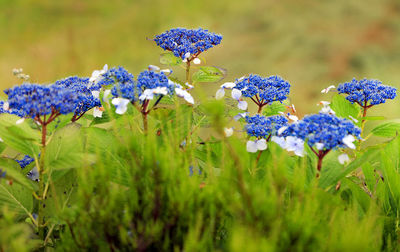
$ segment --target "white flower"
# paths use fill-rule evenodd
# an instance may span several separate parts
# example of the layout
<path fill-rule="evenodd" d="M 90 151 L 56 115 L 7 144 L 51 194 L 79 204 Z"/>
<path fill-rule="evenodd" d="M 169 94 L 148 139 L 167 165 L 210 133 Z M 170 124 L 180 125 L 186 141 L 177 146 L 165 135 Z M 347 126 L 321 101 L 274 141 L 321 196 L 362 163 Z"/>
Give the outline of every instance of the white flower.
<path fill-rule="evenodd" d="M 316 143 L 315 145 L 318 151 L 319 150 L 323 150 L 324 146 L 324 144 L 322 143 Z"/>
<path fill-rule="evenodd" d="M 197 65 L 200 64 L 201 64 L 201 60 L 199 58 L 195 58 L 194 60 L 193 58 L 193 63 Z"/>
<path fill-rule="evenodd" d="M 282 126 L 282 127 L 278 129 L 277 134 L 280 135 L 289 127 L 286 126 Z"/>
<path fill-rule="evenodd" d="M 147 99 L 148 100 L 152 100 L 154 96 L 153 89 L 147 89 L 145 90 L 144 90 L 142 94 L 139 97 L 140 100 L 142 101 Z"/>
<path fill-rule="evenodd" d="M 248 152 L 250 152 L 254 153 L 258 151 L 259 150 L 263 150 L 267 149 L 267 144 L 265 139 L 262 139 L 254 141 L 249 140 L 246 145 L 246 148 Z"/>
<path fill-rule="evenodd" d="M 241 101 L 239 100 L 238 104 L 238 108 L 242 110 L 246 110 L 248 106 L 247 102 L 245 101 Z"/>
<path fill-rule="evenodd" d="M 348 163 L 350 161 L 349 156 L 345 153 L 340 155 L 339 154 L 338 159 L 339 163 L 342 164 Z"/>
<path fill-rule="evenodd" d="M 105 90 L 104 93 L 103 98 L 103 102 L 104 102 L 108 103 L 111 97 L 111 90 Z"/>
<path fill-rule="evenodd" d="M 242 118 L 245 118 L 248 113 L 249 112 L 242 112 L 244 113 L 240 113 L 234 116 L 233 118 L 236 122 L 237 121 Z"/>
<path fill-rule="evenodd" d="M 105 64 L 102 70 L 94 70 L 92 74 L 92 75 L 89 80 L 90 83 L 89 83 L 88 87 L 91 87 L 93 83 L 96 84 L 101 80 L 103 74 L 107 72 L 108 70 L 108 66 L 109 65 Z"/>
<path fill-rule="evenodd" d="M 288 151 L 292 151 L 298 156 L 304 156 L 304 142 L 302 139 L 291 136 L 288 136 L 286 139 L 286 150 Z"/>
<path fill-rule="evenodd" d="M 5 111 L 9 110 L 9 104 L 6 100 L 3 104 L 3 110 L 7 110 Z"/>
<path fill-rule="evenodd" d="M 153 89 L 152 90 L 154 94 L 156 94 L 167 95 L 168 93 L 167 87 L 157 87 Z"/>
<path fill-rule="evenodd" d="M 232 90 L 231 94 L 233 99 L 238 100 L 239 100 L 242 94 L 242 92 L 240 90 L 236 89 L 232 89 Z"/>
<path fill-rule="evenodd" d="M 164 75 L 168 75 L 173 71 L 169 69 L 164 69 L 159 72 L 166 74 Z"/>
<path fill-rule="evenodd" d="M 189 84 L 189 83 L 186 82 L 185 84 L 188 88 L 188 90 L 190 90 L 194 88 L 194 86 Z"/>
<path fill-rule="evenodd" d="M 157 66 L 153 65 L 149 65 L 148 67 L 149 71 L 158 71 L 161 69 Z"/>
<path fill-rule="evenodd" d="M 2 138 L 0 138 L 0 142 L 4 142 Z"/>
<path fill-rule="evenodd" d="M 194 100 L 190 93 L 185 90 L 184 90 L 180 88 L 175 88 L 176 95 L 179 97 L 183 98 L 189 103 L 194 104 Z"/>
<path fill-rule="evenodd" d="M 320 111 L 321 113 L 328 114 L 333 114 L 334 116 L 335 112 L 336 111 L 334 111 L 329 107 L 331 106 L 324 106 Z"/>
<path fill-rule="evenodd" d="M 333 85 L 330 86 L 322 90 L 321 93 L 325 93 L 325 94 L 329 92 L 330 90 L 335 88 L 335 86 Z"/>
<path fill-rule="evenodd" d="M 234 131 L 232 127 L 230 128 L 224 128 L 224 131 L 225 137 L 229 137 L 232 136 Z"/>
<path fill-rule="evenodd" d="M 294 122 L 297 122 L 299 120 L 297 116 L 293 115 L 289 115 L 288 118 Z"/>
<path fill-rule="evenodd" d="M 100 91 L 91 91 L 93 97 L 99 99 L 100 93 Z"/>
<path fill-rule="evenodd" d="M 97 107 L 95 107 L 93 111 L 93 117 L 97 118 L 96 117 L 102 118 L 100 117 L 102 117 L 103 111 L 101 108 Z"/>
<path fill-rule="evenodd" d="M 317 105 L 317 106 L 321 105 L 325 107 L 326 106 L 330 105 L 330 102 L 326 101 L 320 101 Z"/>
<path fill-rule="evenodd" d="M 272 141 L 278 144 L 281 148 L 286 149 L 286 141 L 284 137 L 282 137 L 272 136 L 271 138 L 271 142 Z"/>
<path fill-rule="evenodd" d="M 231 89 L 235 87 L 237 85 L 233 82 L 227 82 L 223 84 L 222 83 L 221 88 Z"/>
<path fill-rule="evenodd" d="M 216 99 L 219 100 L 223 98 L 225 94 L 225 90 L 222 88 L 221 88 L 217 90 L 216 95 Z"/>
<path fill-rule="evenodd" d="M 16 121 L 17 126 L 18 125 L 23 123 L 25 119 L 26 118 L 22 118 Z"/>
<path fill-rule="evenodd" d="M 346 136 L 342 139 L 342 142 L 348 147 L 352 149 L 355 149 L 356 147 L 354 143 L 352 143 L 356 140 L 354 136 L 352 135 L 348 135 Z"/>
<path fill-rule="evenodd" d="M 116 108 L 116 113 L 119 114 L 124 114 L 127 110 L 127 105 L 128 105 L 130 101 L 128 99 L 122 98 L 114 98 L 113 100 L 112 98 L 112 103 Z"/>
<path fill-rule="evenodd" d="M 190 52 L 186 52 L 188 53 L 185 53 L 184 58 L 187 59 L 191 56 Z"/>

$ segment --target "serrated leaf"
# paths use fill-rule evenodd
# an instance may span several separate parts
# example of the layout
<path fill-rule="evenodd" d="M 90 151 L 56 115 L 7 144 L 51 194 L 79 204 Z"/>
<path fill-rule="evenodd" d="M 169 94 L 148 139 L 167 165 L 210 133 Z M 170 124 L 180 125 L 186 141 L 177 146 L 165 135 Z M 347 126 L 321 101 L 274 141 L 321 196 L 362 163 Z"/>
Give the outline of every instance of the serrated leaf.
<path fill-rule="evenodd" d="M 224 78 L 224 74 L 219 68 L 215 67 L 208 66 L 206 67 L 200 67 L 200 69 L 192 75 L 192 78 L 193 82 L 217 82 L 223 79 Z"/>
<path fill-rule="evenodd" d="M 356 104 L 352 104 L 344 97 L 340 95 L 335 95 L 332 100 L 330 105 L 331 109 L 335 112 L 337 116 L 349 119 L 349 116 L 356 118 L 358 117 L 359 109 L 359 108 Z"/>
<path fill-rule="evenodd" d="M 1 180 L 0 183 L 0 208 L 5 207 L 12 211 L 21 217 L 28 216 L 31 212 L 33 208 L 33 200 L 31 191 L 21 185 L 17 184 L 13 184 L 11 185 L 7 184 L 5 180 Z"/>
<path fill-rule="evenodd" d="M 376 136 L 387 137 L 393 137 L 397 135 L 400 130 L 400 123 L 393 122 L 390 122 L 386 123 L 379 125 L 372 130 L 371 133 Z"/>
<path fill-rule="evenodd" d="M 9 159 L 0 158 L 0 166 L 1 170 L 6 172 L 6 177 L 7 179 L 11 179 L 15 182 L 33 191 L 37 189 L 37 185 L 27 178 L 25 174 L 23 174 L 22 170 L 16 161 Z"/>
<path fill-rule="evenodd" d="M 169 53 L 164 53 L 160 55 L 160 63 L 164 65 L 171 66 L 175 66 L 181 64 L 182 62 L 181 58 L 175 56 L 172 52 L 167 52 Z"/>

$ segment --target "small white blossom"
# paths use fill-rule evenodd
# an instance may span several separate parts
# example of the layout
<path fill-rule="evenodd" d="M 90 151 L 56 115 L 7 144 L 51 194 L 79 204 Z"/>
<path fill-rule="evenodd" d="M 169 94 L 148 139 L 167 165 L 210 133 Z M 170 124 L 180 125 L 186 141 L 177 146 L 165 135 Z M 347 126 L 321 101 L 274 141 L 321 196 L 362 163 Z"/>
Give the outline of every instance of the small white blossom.
<path fill-rule="evenodd" d="M 116 113 L 119 114 L 124 114 L 127 110 L 127 105 L 128 105 L 130 101 L 128 99 L 122 98 L 114 98 L 113 100 L 112 98 L 112 103 L 116 108 Z"/>
<path fill-rule="evenodd" d="M 240 90 L 236 89 L 232 89 L 232 90 L 231 94 L 233 99 L 238 100 L 241 98 L 242 92 Z"/>
<path fill-rule="evenodd" d="M 282 126 L 282 127 L 278 129 L 277 134 L 280 135 L 289 127 L 287 126 Z"/>
<path fill-rule="evenodd" d="M 245 118 L 248 113 L 249 112 L 242 112 L 244 113 L 240 113 L 234 116 L 233 118 L 236 122 L 237 121 L 242 118 Z"/>
<path fill-rule="evenodd" d="M 355 149 L 356 147 L 354 143 L 352 143 L 356 140 L 354 136 L 352 135 L 348 135 L 346 136 L 342 139 L 342 142 L 348 147 L 352 149 Z"/>
<path fill-rule="evenodd" d="M 339 154 L 338 159 L 339 163 L 342 164 L 348 163 L 350 161 L 349 156 L 345 153 L 340 155 Z"/>
<path fill-rule="evenodd" d="M 194 100 L 190 93 L 185 90 L 184 90 L 180 88 L 175 88 L 176 95 L 179 97 L 183 98 L 189 103 L 194 104 Z"/>
<path fill-rule="evenodd" d="M 234 131 L 232 127 L 230 128 L 224 128 L 224 133 L 225 137 L 229 137 L 232 136 Z"/>
<path fill-rule="evenodd" d="M 298 156 L 304 156 L 304 142 L 302 139 L 291 136 L 288 136 L 286 139 L 286 150 L 288 151 L 292 151 Z"/>
<path fill-rule="evenodd" d="M 148 100 L 152 100 L 154 96 L 154 94 L 153 89 L 147 89 L 145 90 L 144 90 L 142 94 L 139 96 L 139 100 L 141 100 L 142 101 L 147 99 Z"/>
<path fill-rule="evenodd" d="M 149 65 L 148 67 L 149 71 L 159 71 L 160 69 L 160 67 L 153 65 Z"/>
<path fill-rule="evenodd" d="M 271 139 L 271 141 L 277 143 L 281 148 L 286 149 L 286 141 L 284 137 L 282 137 L 272 136 Z"/>
<path fill-rule="evenodd" d="M 248 106 L 247 102 L 245 101 L 241 101 L 241 99 L 238 103 L 238 108 L 242 110 L 246 110 Z"/>
<path fill-rule="evenodd" d="M 187 59 L 191 56 L 190 52 L 186 52 L 188 53 L 185 53 L 184 58 Z"/>
<path fill-rule="evenodd" d="M 111 98 L 111 90 L 105 90 L 103 96 L 103 102 L 104 102 L 108 103 Z"/>
<path fill-rule="evenodd" d="M 324 146 L 324 144 L 322 143 L 316 143 L 315 145 L 318 151 L 319 150 L 323 150 Z"/>
<path fill-rule="evenodd" d="M 93 117 L 97 118 L 95 117 L 101 118 L 103 113 L 103 110 L 101 108 L 97 107 L 95 107 L 93 111 Z"/>
<path fill-rule="evenodd" d="M 234 88 L 236 85 L 234 82 L 227 82 L 223 84 L 222 83 L 221 88 L 230 89 Z"/>
<path fill-rule="evenodd" d="M 201 64 L 201 60 L 199 58 L 195 58 L 194 60 L 193 58 L 193 63 L 197 65 L 200 64 Z"/>
<path fill-rule="evenodd" d="M 156 94 L 167 95 L 168 93 L 167 87 L 157 87 L 153 89 L 152 90 L 154 94 Z"/>
<path fill-rule="evenodd" d="M 225 94 L 225 90 L 223 88 L 219 88 L 221 89 L 218 89 L 215 96 L 217 100 L 219 100 L 223 98 Z"/>
<path fill-rule="evenodd" d="M 8 111 L 9 109 L 9 104 L 6 100 L 3 104 L 3 110 Z"/>
<path fill-rule="evenodd" d="M 159 72 L 166 74 L 164 75 L 168 75 L 172 73 L 172 70 L 170 69 L 164 69 Z"/>
<path fill-rule="evenodd" d="M 107 72 L 108 70 L 108 66 L 109 65 L 105 64 L 102 70 L 94 70 L 91 77 L 90 76 L 89 82 L 90 82 L 88 86 L 90 88 L 93 84 L 97 84 L 101 79 L 103 74 Z"/>
<path fill-rule="evenodd" d="M 22 124 L 25 120 L 25 118 L 22 118 L 16 121 L 16 123 L 17 125 Z"/>
<path fill-rule="evenodd" d="M 297 122 L 299 120 L 297 116 L 293 115 L 289 115 L 288 118 L 294 122 Z"/>
<path fill-rule="evenodd" d="M 253 141 L 249 140 L 246 145 L 246 148 L 248 152 L 254 153 L 258 151 L 259 150 L 263 150 L 267 149 L 266 139 L 261 139 L 259 140 Z"/>
<path fill-rule="evenodd" d="M 100 91 L 91 91 L 93 97 L 99 99 L 100 93 Z"/>

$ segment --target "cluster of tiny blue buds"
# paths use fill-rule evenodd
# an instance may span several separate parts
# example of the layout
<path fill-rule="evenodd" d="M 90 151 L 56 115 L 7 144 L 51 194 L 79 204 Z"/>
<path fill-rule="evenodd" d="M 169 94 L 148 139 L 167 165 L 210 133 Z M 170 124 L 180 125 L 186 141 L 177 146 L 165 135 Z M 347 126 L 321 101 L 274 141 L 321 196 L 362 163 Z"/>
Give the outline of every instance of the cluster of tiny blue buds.
<path fill-rule="evenodd" d="M 241 90 L 243 96 L 248 97 L 252 97 L 258 95 L 259 99 L 262 104 L 267 104 L 276 101 L 281 101 L 286 100 L 288 95 L 290 91 L 290 83 L 278 76 L 262 77 L 255 74 L 251 74 L 250 76 L 236 80 L 236 84 L 235 88 Z"/>
<path fill-rule="evenodd" d="M 288 125 L 288 121 L 285 117 L 278 115 L 267 117 L 258 114 L 254 116 L 246 116 L 245 119 L 247 123 L 245 127 L 246 132 L 247 131 L 248 136 L 254 136 L 258 138 L 268 138 L 268 137 L 273 135 L 277 135 L 277 132 L 280 128 Z"/>
<path fill-rule="evenodd" d="M 20 159 L 21 160 L 16 160 L 22 169 L 23 169 L 34 161 L 34 158 L 30 157 L 29 155 L 25 155 L 24 158 Z"/>
<path fill-rule="evenodd" d="M 159 35 L 156 35 L 154 40 L 156 44 L 165 50 L 173 52 L 175 56 L 180 58 L 185 59 L 185 54 L 189 53 L 196 56 L 202 52 L 207 50 L 221 43 L 222 36 L 208 31 L 200 28 L 196 29 L 174 28 L 163 33 Z"/>
<path fill-rule="evenodd" d="M 167 77 L 163 72 L 159 73 L 152 71 L 145 70 L 138 75 L 137 82 L 138 95 L 140 96 L 143 91 L 147 89 L 153 89 L 159 87 L 166 87 L 170 95 L 171 94 L 172 94 L 174 90 L 174 85 L 170 83 Z"/>
<path fill-rule="evenodd" d="M 111 85 L 134 85 L 134 78 L 133 74 L 129 73 L 126 69 L 120 66 L 118 67 L 114 67 L 110 69 L 105 73 L 102 76 L 101 80 L 96 84 L 91 86 L 90 89 L 93 90 L 100 90 L 101 87 Z"/>
<path fill-rule="evenodd" d="M 396 96 L 396 88 L 389 86 L 383 85 L 381 81 L 375 80 L 363 79 L 359 81 L 354 78 L 351 82 L 347 82 L 339 85 L 337 89 L 339 93 L 343 93 L 349 95 L 345 98 L 353 103 L 357 103 L 361 106 L 370 106 L 385 103 L 386 99 L 394 99 Z"/>
<path fill-rule="evenodd" d="M 74 114 L 77 115 L 81 115 L 96 106 L 101 106 L 101 101 L 93 96 L 90 89 L 88 87 L 89 82 L 89 78 L 82 78 L 74 76 L 75 77 L 70 77 L 60 80 L 56 81 L 54 85 L 70 89 L 77 94 L 78 100 L 76 104 L 76 108 Z"/>
<path fill-rule="evenodd" d="M 349 135 L 353 135 L 357 138 L 360 138 L 361 129 L 357 127 L 348 119 L 340 118 L 336 116 L 331 114 L 320 113 L 306 116 L 301 120 L 290 125 L 285 131 L 286 135 L 294 136 L 303 140 L 307 142 L 310 147 L 314 146 L 318 143 L 323 144 L 323 150 L 329 150 L 333 149 L 337 147 L 347 147 L 343 142 L 343 138 Z"/>
<path fill-rule="evenodd" d="M 13 109 L 6 110 L 5 111 L 3 107 L 4 105 L 4 101 L 0 101 L 0 114 L 5 113 L 16 115 L 20 117 L 24 117 L 24 115 L 21 111 L 17 110 L 11 110 Z"/>
<path fill-rule="evenodd" d="M 10 109 L 19 111 L 25 117 L 35 118 L 35 117 L 54 113 L 55 111 L 61 114 L 68 114 L 75 111 L 76 105 L 79 101 L 78 94 L 71 89 L 56 85 L 43 85 L 23 83 L 25 84 L 8 89 L 4 91 L 8 96 L 9 107 Z"/>

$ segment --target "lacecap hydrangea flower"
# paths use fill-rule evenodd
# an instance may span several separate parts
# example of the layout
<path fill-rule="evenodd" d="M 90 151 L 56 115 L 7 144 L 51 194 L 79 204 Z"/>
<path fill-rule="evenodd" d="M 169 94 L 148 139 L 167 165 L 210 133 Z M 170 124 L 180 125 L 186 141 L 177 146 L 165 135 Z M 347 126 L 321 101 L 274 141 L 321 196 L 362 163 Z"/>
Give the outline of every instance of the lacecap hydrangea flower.
<path fill-rule="evenodd" d="M 0 101 L 0 114 L 5 113 L 16 115 L 20 117 L 24 117 L 24 113 L 22 113 L 22 112 L 18 110 L 12 109 L 9 108 L 9 103 L 6 101 Z"/>
<path fill-rule="evenodd" d="M 339 85 L 337 89 L 339 94 L 347 94 L 346 99 L 352 103 L 356 103 L 363 107 L 367 107 L 383 103 L 385 103 L 387 99 L 394 99 L 397 95 L 396 93 L 397 89 L 393 87 L 389 86 L 383 85 L 381 81 L 377 80 L 369 79 L 365 79 L 359 80 L 353 79 L 352 81 L 344 83 Z"/>
<path fill-rule="evenodd" d="M 350 120 L 338 117 L 332 114 L 318 113 L 320 114 L 315 114 L 306 116 L 302 119 L 290 125 L 284 132 L 287 136 L 295 137 L 304 141 L 316 152 L 326 152 L 339 147 L 344 148 L 355 148 L 354 141 L 360 138 L 361 130 L 353 124 Z"/>
<path fill-rule="evenodd" d="M 158 46 L 165 50 L 173 52 L 176 57 L 179 57 L 184 60 L 190 57 L 192 59 L 197 57 L 200 53 L 209 49 L 221 43 L 222 37 L 221 35 L 209 32 L 209 31 L 200 28 L 196 29 L 174 28 L 163 33 L 155 36 L 154 40 Z"/>
<path fill-rule="evenodd" d="M 18 159 L 16 160 L 22 169 L 23 169 L 34 161 L 34 158 L 30 157 L 29 155 L 25 155 L 22 159 L 18 160 Z"/>
<path fill-rule="evenodd" d="M 92 91 L 88 88 L 89 82 L 89 78 L 81 78 L 76 76 L 74 77 L 69 77 L 55 82 L 54 85 L 70 89 L 78 95 L 78 99 L 74 113 L 74 118 L 77 118 L 85 113 L 89 110 L 95 107 L 101 107 L 101 103 L 99 98 L 93 95 Z"/>
<path fill-rule="evenodd" d="M 138 75 L 137 82 L 137 87 L 139 99 L 143 101 L 143 100 L 148 99 L 153 99 L 154 95 L 162 95 L 173 94 L 174 90 L 174 86 L 172 82 L 170 82 L 167 76 L 162 72 L 158 73 L 153 71 L 145 70 Z"/>
<path fill-rule="evenodd" d="M 57 113 L 58 114 L 68 114 L 76 111 L 76 105 L 80 102 L 78 94 L 71 89 L 56 85 L 42 85 L 25 83 L 3 91 L 8 95 L 8 100 L 9 108 L 20 112 L 25 117 L 34 118 L 40 116 Z"/>
<path fill-rule="evenodd" d="M 281 128 L 287 126 L 288 120 L 284 117 L 279 115 L 267 117 L 260 115 L 253 116 L 246 116 L 245 119 L 247 123 L 245 127 L 247 134 L 252 137 L 258 138 L 254 141 L 250 140 L 247 143 L 247 152 L 256 152 L 259 150 L 265 150 L 267 147 L 266 142 L 270 140 L 272 136 L 276 136 Z"/>

